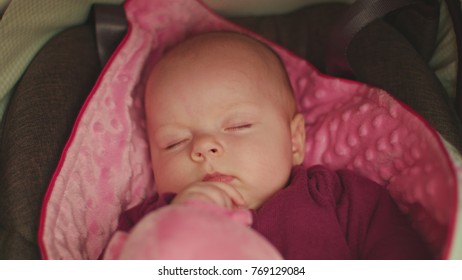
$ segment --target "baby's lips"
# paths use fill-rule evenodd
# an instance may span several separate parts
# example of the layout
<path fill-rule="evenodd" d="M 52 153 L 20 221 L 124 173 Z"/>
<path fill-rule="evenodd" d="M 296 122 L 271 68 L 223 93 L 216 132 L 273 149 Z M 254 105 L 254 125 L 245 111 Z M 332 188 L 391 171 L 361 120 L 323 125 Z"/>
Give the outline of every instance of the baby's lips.
<path fill-rule="evenodd" d="M 202 181 L 207 182 L 219 182 L 228 183 L 234 180 L 234 177 L 232 176 L 227 175 L 219 173 L 220 172 L 217 172 L 209 174 L 205 175 Z"/>

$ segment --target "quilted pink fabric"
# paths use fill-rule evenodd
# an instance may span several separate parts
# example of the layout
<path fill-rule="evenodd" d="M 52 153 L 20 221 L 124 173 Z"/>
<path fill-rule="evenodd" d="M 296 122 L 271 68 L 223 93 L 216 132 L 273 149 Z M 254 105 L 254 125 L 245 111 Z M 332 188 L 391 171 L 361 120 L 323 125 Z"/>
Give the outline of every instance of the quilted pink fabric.
<path fill-rule="evenodd" d="M 403 211 L 409 214 L 415 227 L 423 234 L 433 250 L 442 258 L 447 258 L 453 248 L 458 203 L 457 199 L 462 169 L 454 164 L 438 134 L 421 117 L 383 91 L 360 83 L 322 75 L 310 64 L 279 46 L 233 24 L 212 12 L 200 2 L 188 0 L 127 0 L 125 7 L 130 26 L 129 33 L 104 70 L 80 114 L 49 188 L 42 211 L 39 239 L 43 257 L 51 259 L 97 259 L 114 232 L 120 212 L 137 204 L 149 193 L 156 190 L 151 170 L 148 147 L 144 130 L 143 95 L 147 74 L 166 49 L 191 35 L 214 30 L 232 30 L 246 33 L 260 39 L 275 49 L 285 64 L 293 86 L 299 107 L 306 119 L 307 139 L 305 165 L 322 164 L 334 169 L 339 168 L 351 169 L 387 187 Z"/>

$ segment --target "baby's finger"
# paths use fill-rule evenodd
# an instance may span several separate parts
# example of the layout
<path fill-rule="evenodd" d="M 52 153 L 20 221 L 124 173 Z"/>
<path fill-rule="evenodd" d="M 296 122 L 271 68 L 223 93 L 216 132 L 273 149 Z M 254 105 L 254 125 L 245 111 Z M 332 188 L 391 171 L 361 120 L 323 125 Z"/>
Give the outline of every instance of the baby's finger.
<path fill-rule="evenodd" d="M 240 192 L 237 189 L 230 185 L 222 182 L 212 182 L 212 184 L 219 188 L 227 194 L 231 200 L 232 203 L 234 207 L 242 207 L 246 205 L 244 198 Z"/>

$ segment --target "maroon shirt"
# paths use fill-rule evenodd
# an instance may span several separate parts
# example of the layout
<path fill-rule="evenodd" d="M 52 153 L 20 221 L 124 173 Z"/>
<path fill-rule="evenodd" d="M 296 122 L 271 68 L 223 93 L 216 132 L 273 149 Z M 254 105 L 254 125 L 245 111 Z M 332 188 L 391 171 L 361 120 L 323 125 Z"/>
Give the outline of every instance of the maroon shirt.
<path fill-rule="evenodd" d="M 268 239 L 279 251 L 285 259 L 428 259 L 433 258 L 418 233 L 413 230 L 407 217 L 401 213 L 389 195 L 385 188 L 350 171 L 333 171 L 321 166 L 315 166 L 308 169 L 297 167 L 293 169 L 289 185 L 274 195 L 257 210 L 253 210 L 253 228 Z M 146 214 L 170 203 L 175 195 L 170 193 L 160 196 L 156 194 L 137 206 L 123 213 L 119 220 L 118 230 L 128 231 Z"/>

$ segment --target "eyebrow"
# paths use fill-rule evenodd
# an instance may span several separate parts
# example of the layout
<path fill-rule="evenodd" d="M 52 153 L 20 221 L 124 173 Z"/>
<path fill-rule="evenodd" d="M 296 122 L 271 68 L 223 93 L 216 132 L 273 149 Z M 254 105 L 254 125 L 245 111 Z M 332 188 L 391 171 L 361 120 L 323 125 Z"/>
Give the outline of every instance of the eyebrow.
<path fill-rule="evenodd" d="M 162 132 L 166 130 L 174 130 L 175 132 L 178 131 L 183 130 L 180 125 L 172 124 L 163 124 L 157 127 L 157 128 L 153 130 L 153 134 L 156 135 L 157 135 L 161 132 Z"/>
<path fill-rule="evenodd" d="M 238 102 L 229 106 L 229 107 L 225 109 L 224 113 L 231 111 L 252 111 L 256 109 L 259 110 L 259 105 L 257 102 L 253 102 L 245 101 L 243 102 Z"/>

